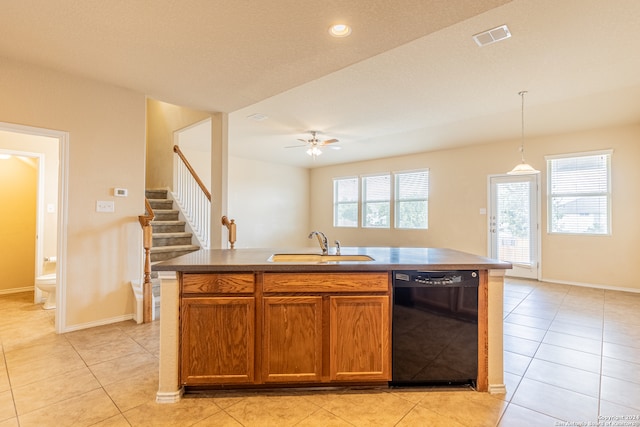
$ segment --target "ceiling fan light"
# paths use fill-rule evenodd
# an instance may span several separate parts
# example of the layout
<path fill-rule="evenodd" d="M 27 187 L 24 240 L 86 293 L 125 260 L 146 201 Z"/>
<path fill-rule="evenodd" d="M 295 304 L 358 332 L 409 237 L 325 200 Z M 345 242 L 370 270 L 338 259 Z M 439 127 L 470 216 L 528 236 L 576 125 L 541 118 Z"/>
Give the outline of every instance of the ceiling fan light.
<path fill-rule="evenodd" d="M 345 24 L 336 24 L 329 27 L 329 32 L 331 36 L 336 37 L 346 37 L 350 35 L 352 30 L 350 26 Z"/>
<path fill-rule="evenodd" d="M 314 146 L 310 148 L 305 152 L 308 154 L 308 155 L 313 157 L 318 156 L 322 154 L 322 152 L 318 147 Z"/>

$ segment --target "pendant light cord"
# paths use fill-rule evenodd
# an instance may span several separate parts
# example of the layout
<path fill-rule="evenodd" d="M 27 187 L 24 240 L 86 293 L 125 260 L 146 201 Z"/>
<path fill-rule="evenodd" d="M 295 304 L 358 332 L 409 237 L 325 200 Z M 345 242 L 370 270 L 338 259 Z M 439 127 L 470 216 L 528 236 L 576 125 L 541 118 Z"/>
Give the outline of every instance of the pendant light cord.
<path fill-rule="evenodd" d="M 521 147 L 520 145 L 521 157 L 522 163 L 525 163 L 524 154 L 524 95 L 528 92 L 526 91 L 521 91 L 518 93 L 521 97 Z"/>

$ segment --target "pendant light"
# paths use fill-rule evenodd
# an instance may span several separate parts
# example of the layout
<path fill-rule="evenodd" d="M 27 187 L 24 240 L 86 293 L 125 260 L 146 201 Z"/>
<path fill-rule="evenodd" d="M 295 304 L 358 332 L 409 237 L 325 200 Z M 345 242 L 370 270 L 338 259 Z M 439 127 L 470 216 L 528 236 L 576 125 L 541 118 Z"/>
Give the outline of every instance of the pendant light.
<path fill-rule="evenodd" d="M 517 175 L 536 174 L 540 172 L 535 169 L 530 165 L 525 162 L 524 153 L 524 96 L 528 91 L 521 91 L 518 93 L 521 97 L 521 144 L 519 149 L 521 153 L 521 163 L 517 165 L 509 172 L 506 173 L 512 175 Z"/>

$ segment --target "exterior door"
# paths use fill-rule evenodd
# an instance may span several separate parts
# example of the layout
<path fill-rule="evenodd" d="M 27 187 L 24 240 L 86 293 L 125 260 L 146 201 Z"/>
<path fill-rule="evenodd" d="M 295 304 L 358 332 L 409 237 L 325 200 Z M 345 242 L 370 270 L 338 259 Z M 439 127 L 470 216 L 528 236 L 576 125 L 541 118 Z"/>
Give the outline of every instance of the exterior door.
<path fill-rule="evenodd" d="M 490 257 L 512 263 L 513 268 L 505 273 L 510 276 L 535 279 L 539 279 L 539 236 L 540 232 L 539 221 L 539 174 L 514 176 L 510 175 L 490 176 L 489 227 Z"/>

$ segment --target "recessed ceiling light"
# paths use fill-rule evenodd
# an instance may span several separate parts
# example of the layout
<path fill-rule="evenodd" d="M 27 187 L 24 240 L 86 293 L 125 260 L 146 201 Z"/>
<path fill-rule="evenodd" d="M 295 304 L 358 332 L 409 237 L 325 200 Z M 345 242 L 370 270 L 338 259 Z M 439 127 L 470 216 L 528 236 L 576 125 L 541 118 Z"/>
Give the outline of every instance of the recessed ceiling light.
<path fill-rule="evenodd" d="M 473 38 L 478 45 L 479 46 L 485 46 L 511 37 L 511 34 L 506 24 L 498 27 L 479 33 L 473 36 Z"/>
<path fill-rule="evenodd" d="M 352 30 L 350 26 L 345 24 L 336 24 L 329 27 L 329 33 L 334 37 L 346 37 L 350 35 Z"/>

